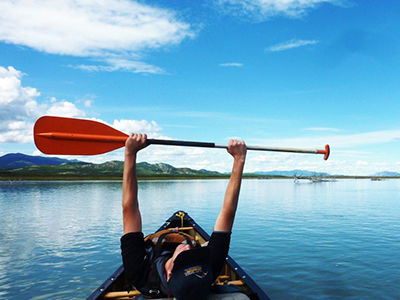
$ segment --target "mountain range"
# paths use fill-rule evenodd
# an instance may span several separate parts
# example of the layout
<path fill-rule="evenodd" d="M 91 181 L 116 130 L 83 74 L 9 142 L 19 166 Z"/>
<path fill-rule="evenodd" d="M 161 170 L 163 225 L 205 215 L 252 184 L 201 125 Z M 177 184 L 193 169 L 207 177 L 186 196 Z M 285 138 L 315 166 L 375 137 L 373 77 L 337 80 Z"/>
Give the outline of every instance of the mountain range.
<path fill-rule="evenodd" d="M 383 172 L 378 172 L 372 175 L 372 176 L 381 177 L 396 177 L 400 176 L 400 173 L 396 172 L 385 171 Z"/>
<path fill-rule="evenodd" d="M 0 158 L 0 169 L 14 169 L 21 168 L 29 166 L 38 165 L 59 165 L 64 163 L 79 162 L 76 160 L 70 160 L 53 157 L 32 156 L 19 153 L 10 153 L 12 154 L 7 154 L 1 157 Z"/>
<path fill-rule="evenodd" d="M 75 160 L 71 160 L 54 157 L 32 156 L 19 153 L 12 153 L 0 157 L 0 178 L 26 178 L 33 179 L 41 177 L 50 179 L 57 178 L 122 178 L 123 168 L 123 161 L 111 161 L 100 164 L 96 164 Z M 182 178 L 205 177 L 225 177 L 229 175 L 214 171 L 204 170 L 196 170 L 188 168 L 176 168 L 168 164 L 161 163 L 151 164 L 145 162 L 137 163 L 137 176 L 145 178 L 154 177 L 178 177 Z M 330 177 L 328 173 L 303 170 L 277 171 L 260 172 L 256 172 L 251 174 L 245 174 L 248 177 Z M 400 173 L 386 171 L 373 174 L 372 177 L 400 177 Z"/>
<path fill-rule="evenodd" d="M 0 158 L 0 175 L 5 178 L 11 177 L 24 178 L 71 178 L 75 177 L 84 178 L 122 178 L 124 163 L 123 161 L 111 161 L 100 164 L 96 164 L 75 160 L 70 160 L 50 157 L 30 156 L 22 154 L 8 154 Z M 208 177 L 210 176 L 214 177 L 223 176 L 223 174 L 214 171 L 202 170 L 195 170 L 188 168 L 176 168 L 170 165 L 162 163 L 150 164 L 146 162 L 137 163 L 136 169 L 138 177 Z"/>

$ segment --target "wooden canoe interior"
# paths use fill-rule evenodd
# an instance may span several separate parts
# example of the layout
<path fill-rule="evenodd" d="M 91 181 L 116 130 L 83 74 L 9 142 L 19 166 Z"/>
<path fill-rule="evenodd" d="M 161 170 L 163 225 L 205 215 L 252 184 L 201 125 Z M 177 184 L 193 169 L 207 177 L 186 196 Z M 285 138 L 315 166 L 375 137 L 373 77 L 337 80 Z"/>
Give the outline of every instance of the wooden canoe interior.
<path fill-rule="evenodd" d="M 114 299 L 118 300 L 129 299 L 134 299 L 138 298 L 141 294 L 137 290 L 133 290 L 128 293 L 128 283 L 125 277 L 124 272 L 121 275 L 117 277 L 113 283 L 102 294 L 98 299 Z M 221 271 L 220 275 L 215 282 L 214 285 L 234 285 L 241 290 L 244 294 L 251 294 L 252 292 L 249 288 L 245 283 L 230 265 L 227 262 L 224 267 Z M 183 227 L 178 227 L 179 231 L 189 234 L 199 241 L 201 245 L 206 245 L 207 242 L 204 237 L 200 235 L 198 231 L 192 226 L 187 226 Z M 178 228 L 167 226 L 172 230 L 176 230 Z"/>

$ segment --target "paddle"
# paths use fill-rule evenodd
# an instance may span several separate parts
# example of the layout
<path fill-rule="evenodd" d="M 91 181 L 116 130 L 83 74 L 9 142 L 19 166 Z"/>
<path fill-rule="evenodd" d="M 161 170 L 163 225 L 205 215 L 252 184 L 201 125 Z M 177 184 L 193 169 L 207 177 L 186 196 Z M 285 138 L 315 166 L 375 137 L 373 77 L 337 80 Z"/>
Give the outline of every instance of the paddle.
<path fill-rule="evenodd" d="M 37 148 L 42 152 L 46 154 L 69 155 L 94 155 L 101 154 L 115 150 L 125 146 L 125 142 L 128 137 L 128 135 L 100 122 L 89 120 L 78 119 L 48 116 L 45 116 L 38 119 L 34 127 L 34 138 Z M 148 144 L 180 146 L 216 148 L 223 148 L 227 149 L 229 145 L 203 142 L 151 139 L 147 139 Z M 251 146 L 247 146 L 248 150 L 287 152 L 301 153 L 324 154 L 324 159 L 327 160 L 330 153 L 329 145 L 325 145 L 325 150 L 286 148 Z"/>

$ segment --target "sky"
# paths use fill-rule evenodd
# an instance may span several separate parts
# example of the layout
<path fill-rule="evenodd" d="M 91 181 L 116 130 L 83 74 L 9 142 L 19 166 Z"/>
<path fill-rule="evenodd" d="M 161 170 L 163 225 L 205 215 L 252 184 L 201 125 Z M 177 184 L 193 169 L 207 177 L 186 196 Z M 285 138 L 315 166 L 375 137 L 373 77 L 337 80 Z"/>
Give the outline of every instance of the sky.
<path fill-rule="evenodd" d="M 298 169 L 349 175 L 369 175 L 382 171 L 400 172 L 400 28 L 400 2 L 393 0 L 382 1 L 362 0 L 171 0 L 167 1 L 89 0 L 84 1 L 60 0 L 0 0 L 0 155 L 17 152 L 32 155 L 43 155 L 33 143 L 33 125 L 39 117 L 46 115 L 98 120 L 126 133 L 137 132 L 147 133 L 149 137 L 221 143 L 227 143 L 232 138 L 243 140 L 249 145 L 321 149 L 329 143 L 332 156 L 325 162 L 321 155 L 248 151 L 245 172 Z M 233 160 L 224 149 L 150 146 L 139 153 L 138 160 L 152 163 L 163 162 L 174 166 L 230 172 Z M 95 156 L 65 157 L 98 163 L 113 160 L 123 160 L 123 148 L 109 153 Z"/>

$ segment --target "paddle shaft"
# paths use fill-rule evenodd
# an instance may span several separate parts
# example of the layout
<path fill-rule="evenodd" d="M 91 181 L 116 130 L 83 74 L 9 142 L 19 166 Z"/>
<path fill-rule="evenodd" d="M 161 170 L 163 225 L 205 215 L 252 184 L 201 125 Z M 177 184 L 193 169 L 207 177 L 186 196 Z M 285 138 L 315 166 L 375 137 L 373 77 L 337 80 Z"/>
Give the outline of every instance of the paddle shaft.
<path fill-rule="evenodd" d="M 89 134 L 67 133 L 51 132 L 49 133 L 39 133 L 38 136 L 47 138 L 59 140 L 82 141 L 86 141 L 104 143 L 123 143 L 127 140 L 127 136 L 117 136 L 99 135 Z M 227 149 L 229 145 L 225 144 L 219 144 L 208 142 L 183 141 L 179 140 L 169 140 L 151 139 L 147 139 L 148 144 L 158 145 L 181 146 L 195 147 L 212 148 L 222 148 Z M 247 148 L 249 150 L 264 151 L 285 152 L 300 153 L 321 154 L 325 155 L 324 159 L 326 160 L 329 155 L 329 146 L 327 145 L 325 146 L 325 150 L 309 149 L 288 148 L 278 147 L 274 147 L 252 146 L 248 145 Z"/>

